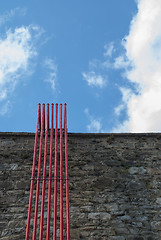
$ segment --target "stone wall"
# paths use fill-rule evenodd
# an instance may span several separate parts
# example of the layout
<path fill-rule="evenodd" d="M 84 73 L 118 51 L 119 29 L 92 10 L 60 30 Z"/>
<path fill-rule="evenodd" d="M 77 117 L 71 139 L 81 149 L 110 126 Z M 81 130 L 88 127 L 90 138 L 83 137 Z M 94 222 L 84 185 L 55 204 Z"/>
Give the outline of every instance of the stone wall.
<path fill-rule="evenodd" d="M 75 240 L 80 239 L 85 239 L 92 240 L 96 239 L 105 240 L 161 240 L 161 156 L 160 152 L 161 146 L 161 134 L 79 134 L 69 133 L 68 138 L 68 152 L 69 164 L 70 186 L 70 205 L 71 239 Z M 34 139 L 34 134 L 26 133 L 0 133 L 0 239 L 5 240 L 12 239 L 17 240 L 25 239 L 25 233 L 30 185 Z M 31 228 L 32 230 L 33 216 L 32 214 Z M 52 207 L 53 205 L 53 194 L 52 196 Z M 46 213 L 45 215 L 45 225 L 46 223 Z M 57 233 L 59 236 L 59 228 Z"/>

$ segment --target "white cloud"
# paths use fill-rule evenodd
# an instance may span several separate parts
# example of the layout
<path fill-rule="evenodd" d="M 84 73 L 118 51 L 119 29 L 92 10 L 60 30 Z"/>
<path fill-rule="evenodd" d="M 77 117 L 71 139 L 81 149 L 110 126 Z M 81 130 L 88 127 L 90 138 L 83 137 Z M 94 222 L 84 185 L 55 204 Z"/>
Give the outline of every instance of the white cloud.
<path fill-rule="evenodd" d="M 5 12 L 5 13 L 0 15 L 0 26 L 7 22 L 8 20 L 9 22 L 12 18 L 13 17 L 17 14 L 24 16 L 26 13 L 26 9 L 24 8 L 13 8 L 15 9 L 11 9 L 10 11 Z"/>
<path fill-rule="evenodd" d="M 84 111 L 90 122 L 91 123 L 87 125 L 87 128 L 88 132 L 97 133 L 102 132 L 101 128 L 102 129 L 101 121 L 100 119 L 96 119 L 90 114 L 88 109 L 86 107 L 85 111 Z"/>
<path fill-rule="evenodd" d="M 45 80 L 45 81 L 50 83 L 53 90 L 55 90 L 56 81 L 57 77 L 57 66 L 54 61 L 54 60 L 50 58 L 46 58 L 44 62 L 44 66 L 49 70 L 48 76 Z"/>
<path fill-rule="evenodd" d="M 82 73 L 84 80 L 89 84 L 87 85 L 92 86 L 102 88 L 106 86 L 106 79 L 100 74 L 96 74 L 95 71 L 91 71 L 87 73 Z"/>
<path fill-rule="evenodd" d="M 131 93 L 131 97 L 123 101 L 126 105 L 129 120 L 124 122 L 123 124 L 118 127 L 121 129 L 125 129 L 124 126 L 131 132 L 154 132 L 161 131 L 161 0 L 139 0 L 138 3 L 138 11 L 136 15 L 132 20 L 130 28 L 129 35 L 124 38 L 123 44 L 125 51 L 125 55 L 121 56 L 115 60 L 115 68 L 124 68 L 126 76 L 128 80 L 136 85 L 136 89 L 139 94 Z"/>
<path fill-rule="evenodd" d="M 122 133 L 129 132 L 129 121 L 127 120 L 125 121 L 121 124 L 120 122 L 117 126 L 118 127 L 113 128 L 111 132 L 116 133 L 120 133 L 121 132 Z"/>
<path fill-rule="evenodd" d="M 17 28 L 14 30 L 9 30 L 6 32 L 6 36 L 0 39 L 0 101 L 4 101 L 8 102 L 9 100 L 8 99 L 15 89 L 16 85 L 21 81 L 22 77 L 30 71 L 29 67 L 31 59 L 36 55 L 36 52 L 34 46 L 34 34 L 36 34 L 35 29 L 34 31 L 34 26 L 30 26 L 24 27 Z M 3 111 L 3 113 L 5 112 L 7 111 Z"/>
<path fill-rule="evenodd" d="M 115 114 L 119 116 L 123 110 L 127 108 L 128 103 L 132 97 L 133 95 L 133 94 L 132 90 L 128 88 L 120 87 L 119 90 L 121 91 L 122 95 L 122 100 L 120 104 L 115 108 Z"/>
<path fill-rule="evenodd" d="M 109 44 L 104 46 L 105 51 L 104 56 L 107 57 L 111 57 L 114 51 L 115 51 L 114 47 L 114 43 L 112 42 L 110 43 Z"/>
<path fill-rule="evenodd" d="M 102 88 L 106 87 L 107 83 L 108 76 L 107 71 L 108 69 L 113 68 L 113 64 L 109 61 L 109 59 L 112 55 L 114 51 L 115 51 L 113 42 L 110 43 L 104 46 L 105 51 L 104 54 L 105 59 L 101 60 L 97 59 L 92 59 L 94 60 L 89 61 L 89 70 L 88 72 L 84 72 L 82 73 L 83 79 L 87 82 L 88 86 Z"/>
<path fill-rule="evenodd" d="M 124 109 L 125 108 L 124 104 L 121 104 L 117 106 L 114 110 L 116 115 L 119 116 Z"/>
<path fill-rule="evenodd" d="M 99 133 L 101 129 L 102 126 L 101 125 L 100 121 L 95 119 L 92 119 L 91 122 L 87 127 L 88 131 L 90 132 Z"/>
<path fill-rule="evenodd" d="M 125 60 L 124 56 L 120 56 L 116 58 L 114 62 L 114 68 L 117 69 L 124 68 L 128 68 L 130 65 L 129 60 Z"/>
<path fill-rule="evenodd" d="M 10 101 L 9 100 L 5 102 L 0 109 L 0 115 L 2 115 L 2 116 L 6 114 L 8 111 L 11 105 Z"/>

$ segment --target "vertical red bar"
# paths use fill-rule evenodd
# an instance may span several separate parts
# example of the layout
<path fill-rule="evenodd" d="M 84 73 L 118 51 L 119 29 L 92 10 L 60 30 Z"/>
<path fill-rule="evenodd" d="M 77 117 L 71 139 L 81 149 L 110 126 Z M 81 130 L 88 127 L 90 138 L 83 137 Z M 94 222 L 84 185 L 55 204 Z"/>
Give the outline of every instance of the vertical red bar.
<path fill-rule="evenodd" d="M 46 122 L 45 139 L 44 156 L 43 174 L 43 176 L 42 191 L 41 208 L 40 225 L 39 236 L 39 240 L 42 240 L 43 238 L 43 230 L 44 214 L 44 208 L 45 196 L 45 192 L 46 176 L 46 170 L 47 154 L 47 145 L 48 135 L 48 131 L 49 125 L 48 127 L 49 121 L 48 122 L 49 118 L 49 104 L 47 104 L 47 111 Z"/>
<path fill-rule="evenodd" d="M 65 141 L 65 171 L 66 187 L 66 239 L 69 240 L 70 240 L 70 229 L 69 212 L 69 187 L 68 178 L 69 180 L 68 171 L 68 158 L 67 141 L 67 119 L 66 104 L 64 104 L 64 125 Z"/>
<path fill-rule="evenodd" d="M 52 156 L 53 148 L 52 150 L 53 146 L 53 118 L 54 104 L 51 104 L 51 121 L 50 138 L 50 153 L 49 168 L 49 172 L 48 193 L 48 203 L 47 220 L 47 227 L 46 240 L 49 240 L 50 238 L 50 223 L 51 207 L 51 190 L 52 174 Z"/>
<path fill-rule="evenodd" d="M 54 172 L 54 212 L 53 216 L 54 215 L 53 232 L 53 240 L 56 240 L 56 236 L 57 224 L 57 160 L 58 144 L 57 136 L 58 124 L 58 104 L 56 104 L 55 115 L 55 155 Z"/>
<path fill-rule="evenodd" d="M 62 132 L 62 104 L 60 104 L 60 240 L 63 240 L 63 148 L 62 150 L 63 145 Z"/>
<path fill-rule="evenodd" d="M 38 106 L 37 123 L 36 128 L 35 139 L 34 148 L 33 161 L 32 172 L 30 188 L 30 195 L 29 200 L 28 215 L 27 220 L 26 233 L 25 240 L 28 240 L 29 238 L 30 223 L 31 213 L 32 204 L 33 192 L 34 183 L 35 171 L 36 158 L 37 146 L 38 134 L 38 130 L 40 126 L 41 118 L 41 105 L 39 102 Z"/>
<path fill-rule="evenodd" d="M 40 132 L 41 130 L 41 105 L 40 105 L 39 118 L 39 127 L 38 128 Z"/>
<path fill-rule="evenodd" d="M 44 127 L 44 133 L 45 131 L 45 115 L 44 116 L 44 123 L 43 121 Z M 44 105 L 45 105 L 45 104 L 44 103 Z M 44 113 L 45 114 L 45 111 Z"/>
<path fill-rule="evenodd" d="M 37 224 L 38 208 L 39 196 L 40 178 L 41 164 L 42 147 L 43 138 L 44 126 L 45 110 L 45 104 L 43 104 L 42 115 L 42 122 L 41 131 L 40 140 L 39 155 L 38 166 L 37 177 L 36 194 L 35 203 L 35 207 L 34 220 L 33 231 L 32 240 L 36 240 L 36 236 Z"/>
<path fill-rule="evenodd" d="M 49 120 L 49 114 L 47 120 L 48 132 L 50 127 Z"/>

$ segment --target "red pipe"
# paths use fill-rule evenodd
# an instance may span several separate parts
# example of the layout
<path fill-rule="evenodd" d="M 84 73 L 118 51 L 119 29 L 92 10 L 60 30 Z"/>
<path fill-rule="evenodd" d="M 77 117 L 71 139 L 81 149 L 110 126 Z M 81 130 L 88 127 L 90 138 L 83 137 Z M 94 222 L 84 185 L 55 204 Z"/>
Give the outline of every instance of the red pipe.
<path fill-rule="evenodd" d="M 68 173 L 68 158 L 67 141 L 67 117 L 66 108 L 66 104 L 64 104 L 64 124 L 65 140 L 65 171 L 66 187 L 66 239 L 69 240 L 70 240 L 70 229 L 69 212 L 69 187 L 68 178 L 69 180 Z"/>
<path fill-rule="evenodd" d="M 53 231 L 53 240 L 56 240 L 57 236 L 56 238 L 57 222 L 57 158 L 58 146 L 57 137 L 58 121 L 58 104 L 56 104 L 55 117 L 55 157 L 54 172 L 54 210 L 53 217 L 54 215 Z"/>
<path fill-rule="evenodd" d="M 41 118 L 41 105 L 39 102 L 38 106 L 37 123 L 36 128 L 35 139 L 34 148 L 33 161 L 32 172 L 30 188 L 30 195 L 29 200 L 28 215 L 27 220 L 26 233 L 25 240 L 28 240 L 29 238 L 30 223 L 31 215 L 32 202 L 33 194 L 34 181 L 35 171 L 36 156 L 37 150 L 37 146 L 38 134 L 38 130 L 40 126 Z"/>
<path fill-rule="evenodd" d="M 62 132 L 62 104 L 60 104 L 60 240 L 63 240 L 63 148 L 62 150 L 63 145 Z"/>
<path fill-rule="evenodd" d="M 47 124 L 48 128 L 48 132 L 50 127 L 49 120 L 49 114 L 48 117 L 47 121 L 48 123 Z M 48 105 L 48 104 L 47 103 L 47 105 Z"/>
<path fill-rule="evenodd" d="M 46 170 L 47 154 L 47 145 L 48 135 L 48 131 L 49 125 L 48 127 L 49 121 L 49 104 L 47 104 L 47 109 L 46 124 L 45 139 L 44 156 L 43 174 L 43 176 L 42 191 L 41 208 L 40 225 L 39 236 L 39 240 L 42 240 L 43 238 L 43 230 L 44 214 L 44 208 L 45 196 L 45 192 L 46 176 Z"/>
<path fill-rule="evenodd" d="M 39 118 L 39 125 L 38 130 L 41 131 L 41 103 L 40 105 Z"/>
<path fill-rule="evenodd" d="M 50 153 L 49 168 L 49 175 L 48 190 L 48 204 L 47 219 L 47 229 L 46 240 L 49 240 L 50 238 L 50 223 L 51 207 L 51 188 L 52 172 L 52 156 L 53 148 L 52 150 L 53 146 L 53 114 L 54 104 L 51 104 L 51 122 L 50 137 Z"/>
<path fill-rule="evenodd" d="M 45 131 L 45 111 L 44 113 L 44 133 Z M 44 105 L 45 105 L 45 104 L 44 103 Z"/>
<path fill-rule="evenodd" d="M 32 240 L 36 240 L 37 226 L 38 211 L 39 199 L 40 183 L 41 161 L 43 144 L 44 130 L 45 129 L 44 159 L 43 172 L 42 192 L 41 205 L 40 228 L 39 231 L 39 240 L 43 240 L 43 231 L 44 215 L 45 193 L 46 177 L 47 155 L 48 136 L 49 126 L 49 104 L 47 104 L 47 115 L 45 119 L 45 104 L 43 104 L 42 109 L 42 121 L 41 118 L 41 105 L 39 104 L 38 106 L 37 123 L 36 127 L 35 140 L 33 160 L 32 173 L 30 189 L 30 193 L 29 202 L 27 223 L 26 230 L 26 235 L 25 240 L 29 240 L 29 233 L 31 214 L 32 203 L 34 184 L 35 171 L 36 159 L 37 148 L 38 136 L 39 131 L 41 128 L 40 139 L 39 153 L 38 164 L 37 176 L 36 193 L 35 202 L 34 223 L 33 227 Z M 66 191 L 66 239 L 70 240 L 70 230 L 69 207 L 69 193 L 68 160 L 67 137 L 67 108 L 65 102 L 64 107 L 64 134 L 65 156 L 65 169 Z M 57 164 L 58 159 L 58 104 L 56 104 L 55 117 L 55 145 L 54 180 L 54 210 L 53 235 L 53 240 L 57 239 L 56 235 L 57 227 L 57 183 L 58 177 L 57 175 L 58 163 Z M 47 219 L 47 223 L 46 240 L 50 240 L 50 229 L 51 207 L 51 195 L 52 173 L 52 162 L 53 144 L 54 110 L 54 103 L 51 106 L 51 119 L 50 142 L 50 148 L 49 171 L 48 196 Z M 60 240 L 63 240 L 63 140 L 62 117 L 62 104 L 60 104 L 60 132 L 59 136 L 60 144 Z M 45 121 L 46 119 L 46 130 L 45 127 Z"/>
<path fill-rule="evenodd" d="M 42 117 L 42 122 L 41 131 L 40 140 L 39 155 L 38 166 L 37 177 L 36 194 L 35 203 L 35 207 L 34 220 L 33 231 L 32 240 L 36 240 L 36 236 L 37 224 L 38 208 L 39 196 L 40 180 L 41 163 L 42 147 L 43 138 L 44 126 L 45 110 L 45 104 L 43 104 Z"/>

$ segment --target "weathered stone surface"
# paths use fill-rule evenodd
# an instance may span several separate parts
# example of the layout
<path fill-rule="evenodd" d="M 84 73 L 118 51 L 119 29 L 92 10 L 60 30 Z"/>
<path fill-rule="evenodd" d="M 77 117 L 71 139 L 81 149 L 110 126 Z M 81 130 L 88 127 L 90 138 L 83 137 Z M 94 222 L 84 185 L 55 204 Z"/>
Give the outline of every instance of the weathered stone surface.
<path fill-rule="evenodd" d="M 161 146 L 161 134 L 69 134 L 68 139 L 68 150 L 69 170 L 70 180 L 69 184 L 70 192 L 70 213 L 71 239 L 75 240 L 80 239 L 97 240 L 157 240 L 161 239 L 161 214 L 160 210 L 161 202 L 161 156 L 160 152 Z M 0 133 L 0 239 L 5 240 L 20 240 L 25 238 L 25 233 L 30 187 L 30 183 L 34 142 L 34 134 L 24 133 Z M 31 231 L 33 224 L 33 212 L 31 218 Z M 45 213 L 44 225 L 46 226 L 46 222 L 47 214 Z M 57 237 L 60 234 L 58 221 Z M 47 194 L 45 200 L 45 208 L 47 208 Z M 48 187 L 48 183 L 46 180 L 46 194 Z M 51 240 L 52 238 L 52 221 L 51 223 Z M 53 193 L 51 197 L 53 207 Z M 42 180 L 39 188 L 42 188 Z M 33 204 L 36 199 L 33 197 Z M 36 191 L 34 187 L 34 196 Z M 41 202 L 40 199 L 39 212 Z M 41 218 L 39 213 L 38 218 Z"/>

